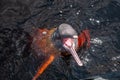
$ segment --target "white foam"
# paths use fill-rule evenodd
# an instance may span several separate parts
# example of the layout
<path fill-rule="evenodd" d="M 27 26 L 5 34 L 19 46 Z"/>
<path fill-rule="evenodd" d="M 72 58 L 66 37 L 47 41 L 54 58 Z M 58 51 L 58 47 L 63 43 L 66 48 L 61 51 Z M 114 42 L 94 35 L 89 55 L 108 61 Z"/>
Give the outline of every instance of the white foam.
<path fill-rule="evenodd" d="M 101 39 L 97 38 L 92 38 L 90 42 L 94 44 L 102 45 L 103 43 L 103 41 Z"/>
<path fill-rule="evenodd" d="M 115 60 L 120 59 L 120 55 L 115 57 L 114 58 L 113 56 L 111 60 Z"/>

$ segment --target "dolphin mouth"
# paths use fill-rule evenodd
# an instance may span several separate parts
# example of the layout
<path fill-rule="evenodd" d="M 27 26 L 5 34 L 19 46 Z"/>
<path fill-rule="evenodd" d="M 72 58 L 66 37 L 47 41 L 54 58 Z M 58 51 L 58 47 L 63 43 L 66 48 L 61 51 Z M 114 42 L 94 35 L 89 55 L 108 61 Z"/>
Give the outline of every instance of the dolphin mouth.
<path fill-rule="evenodd" d="M 73 40 L 74 39 L 68 38 L 62 41 L 65 43 L 63 43 L 63 47 L 72 54 L 73 57 L 79 66 L 83 66 L 83 64 L 78 55 L 75 49 L 75 44 Z"/>
<path fill-rule="evenodd" d="M 79 66 L 83 66 L 83 64 L 78 55 L 76 51 L 74 51 L 76 50 L 72 48 L 69 50 L 72 55 Z"/>

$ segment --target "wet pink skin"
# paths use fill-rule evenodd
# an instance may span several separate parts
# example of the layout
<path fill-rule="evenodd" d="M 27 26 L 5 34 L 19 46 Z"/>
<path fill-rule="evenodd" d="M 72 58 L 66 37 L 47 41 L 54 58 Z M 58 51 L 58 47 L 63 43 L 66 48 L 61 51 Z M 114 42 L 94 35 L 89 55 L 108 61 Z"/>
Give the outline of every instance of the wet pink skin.
<path fill-rule="evenodd" d="M 75 44 L 73 39 L 71 38 L 66 38 L 64 39 L 63 40 L 63 47 L 67 50 L 69 51 L 67 52 L 70 52 L 79 66 L 83 66 L 83 64 L 80 59 L 75 49 Z"/>

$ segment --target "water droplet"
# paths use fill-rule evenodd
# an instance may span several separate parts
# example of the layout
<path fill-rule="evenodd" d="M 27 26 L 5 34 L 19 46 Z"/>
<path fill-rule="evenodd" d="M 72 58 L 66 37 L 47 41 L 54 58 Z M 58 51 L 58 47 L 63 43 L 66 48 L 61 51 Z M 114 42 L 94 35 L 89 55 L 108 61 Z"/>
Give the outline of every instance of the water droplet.
<path fill-rule="evenodd" d="M 73 6 L 74 5 L 70 5 L 71 9 Z"/>
<path fill-rule="evenodd" d="M 91 5 L 91 7 L 94 7 L 94 5 Z"/>
<path fill-rule="evenodd" d="M 88 19 L 91 21 L 96 21 L 92 18 Z"/>
<path fill-rule="evenodd" d="M 79 15 L 80 11 L 79 9 L 78 12 L 75 14 Z"/>
<path fill-rule="evenodd" d="M 95 21 L 99 24 L 101 22 L 98 20 Z"/>
<path fill-rule="evenodd" d="M 48 33 L 45 31 L 43 31 L 42 34 L 45 35 Z"/>
<path fill-rule="evenodd" d="M 75 35 L 72 37 L 77 39 L 78 37 L 79 36 Z"/>
<path fill-rule="evenodd" d="M 61 13 L 63 13 L 63 11 L 58 11 Z"/>
<path fill-rule="evenodd" d="M 94 51 L 96 50 L 92 49 L 93 52 L 96 52 Z"/>
<path fill-rule="evenodd" d="M 78 11 L 76 14 L 79 15 Z"/>

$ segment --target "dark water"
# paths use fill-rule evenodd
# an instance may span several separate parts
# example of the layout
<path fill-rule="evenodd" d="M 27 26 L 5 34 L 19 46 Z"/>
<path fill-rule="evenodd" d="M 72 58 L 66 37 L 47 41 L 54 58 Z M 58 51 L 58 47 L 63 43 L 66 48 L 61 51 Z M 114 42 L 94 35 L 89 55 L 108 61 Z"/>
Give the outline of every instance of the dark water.
<path fill-rule="evenodd" d="M 41 58 L 36 58 L 32 55 L 36 53 L 35 52 L 31 47 L 32 40 L 33 28 L 51 28 L 59 26 L 62 23 L 68 23 L 71 25 L 79 32 L 83 29 L 87 29 L 86 28 L 90 30 L 91 38 L 91 46 L 89 50 L 85 51 L 79 51 L 78 53 L 84 63 L 84 67 L 79 67 L 71 56 L 70 60 L 69 58 L 69 65 L 65 63 L 67 59 L 63 59 L 62 57 L 56 58 L 55 60 L 39 78 L 38 80 L 93 80 L 97 80 L 98 79 L 103 80 L 107 79 L 108 80 L 120 80 L 120 5 L 119 0 L 1 0 L 0 3 L 0 80 L 31 80 L 37 69 L 38 65 L 40 65 L 43 59 Z"/>

